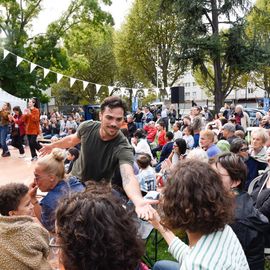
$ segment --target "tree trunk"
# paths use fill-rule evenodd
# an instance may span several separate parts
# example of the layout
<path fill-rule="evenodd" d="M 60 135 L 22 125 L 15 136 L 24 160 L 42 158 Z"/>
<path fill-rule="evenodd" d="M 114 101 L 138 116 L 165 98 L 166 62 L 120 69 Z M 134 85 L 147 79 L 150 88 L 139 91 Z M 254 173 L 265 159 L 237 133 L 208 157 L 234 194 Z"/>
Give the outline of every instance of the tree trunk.
<path fill-rule="evenodd" d="M 214 81 L 215 79 L 214 86 L 214 91 L 215 109 L 215 113 L 218 113 L 223 104 L 225 95 L 222 90 L 223 83 L 222 82 L 222 74 L 221 61 L 221 57 L 219 47 L 220 49 L 219 42 L 219 30 L 218 11 L 216 1 L 217 0 L 211 0 L 212 8 L 212 24 L 213 36 L 217 41 L 217 47 L 216 51 L 213 55 L 212 57 L 214 70 Z"/>

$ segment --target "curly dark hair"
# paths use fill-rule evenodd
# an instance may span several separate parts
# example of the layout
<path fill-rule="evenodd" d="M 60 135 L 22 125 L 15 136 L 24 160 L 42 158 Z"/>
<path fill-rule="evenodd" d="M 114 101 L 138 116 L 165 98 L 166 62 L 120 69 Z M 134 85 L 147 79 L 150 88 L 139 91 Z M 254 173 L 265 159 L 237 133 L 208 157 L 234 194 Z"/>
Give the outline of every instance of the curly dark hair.
<path fill-rule="evenodd" d="M 16 210 L 17 210 L 21 200 L 28 192 L 29 189 L 26 185 L 18 183 L 9 183 L 11 184 L 4 185 L 0 187 L 0 214 L 4 216 L 9 216 L 9 211 Z"/>
<path fill-rule="evenodd" d="M 206 162 L 188 160 L 182 162 L 173 170 L 165 188 L 163 208 L 164 216 L 162 221 L 165 226 L 171 229 L 180 229 L 187 230 L 191 232 L 198 232 L 204 234 L 210 234 L 216 231 L 221 230 L 232 221 L 234 209 L 233 206 L 233 199 L 229 193 L 224 188 L 220 177 Z"/>
<path fill-rule="evenodd" d="M 125 102 L 119 97 L 115 96 L 112 96 L 105 98 L 102 103 L 100 108 L 102 113 L 103 111 L 104 113 L 105 108 L 108 107 L 111 109 L 118 108 L 122 108 L 124 110 L 124 114 L 125 114 L 127 110 L 127 106 Z"/>
<path fill-rule="evenodd" d="M 236 187 L 241 190 L 242 190 L 244 186 L 247 176 L 247 167 L 242 158 L 239 156 L 233 153 L 227 152 L 229 153 L 224 153 L 216 157 L 215 162 L 215 163 L 219 163 L 228 173 L 230 177 L 232 182 L 236 182 L 236 181 L 240 180 L 240 184 Z"/>
<path fill-rule="evenodd" d="M 109 194 L 96 194 L 89 192 L 85 193 L 77 193 L 63 200 L 58 207 L 56 214 L 57 226 L 58 233 L 63 252 L 62 258 L 65 269 L 70 270 L 133 270 L 137 267 L 144 252 L 143 241 L 139 238 L 136 224 L 129 213 Z"/>

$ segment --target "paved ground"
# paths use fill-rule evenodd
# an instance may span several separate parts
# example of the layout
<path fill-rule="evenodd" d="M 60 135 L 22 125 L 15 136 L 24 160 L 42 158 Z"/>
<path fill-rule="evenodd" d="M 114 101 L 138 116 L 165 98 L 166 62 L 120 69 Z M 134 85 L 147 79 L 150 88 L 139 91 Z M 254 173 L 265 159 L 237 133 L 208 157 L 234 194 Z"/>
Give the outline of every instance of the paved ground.
<path fill-rule="evenodd" d="M 26 157 L 24 158 L 18 158 L 20 152 L 16 149 L 10 149 L 11 157 L 6 157 L 4 158 L 0 156 L 0 185 L 1 185 L 12 182 L 17 182 L 24 183 L 27 185 L 33 181 L 33 173 L 34 167 L 36 162 L 31 162 L 31 157 L 29 147 L 25 148 L 26 153 Z"/>

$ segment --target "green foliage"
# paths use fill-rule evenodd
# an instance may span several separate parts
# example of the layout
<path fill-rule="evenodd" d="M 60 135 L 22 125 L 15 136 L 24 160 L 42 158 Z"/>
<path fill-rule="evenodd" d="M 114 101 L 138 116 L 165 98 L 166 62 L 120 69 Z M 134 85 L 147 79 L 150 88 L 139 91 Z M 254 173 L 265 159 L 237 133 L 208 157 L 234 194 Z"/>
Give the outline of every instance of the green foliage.
<path fill-rule="evenodd" d="M 225 97 L 229 94 L 231 90 L 237 87 L 239 76 L 244 73 L 250 60 L 248 56 L 250 51 L 250 44 L 248 44 L 243 30 L 244 28 L 243 14 L 249 7 L 249 1 L 235 0 L 210 1 L 204 0 L 164 0 L 163 2 L 166 6 L 169 4 L 177 9 L 184 21 L 179 38 L 181 46 L 181 51 L 180 58 L 186 59 L 190 59 L 192 63 L 192 67 L 197 73 L 201 72 L 202 79 L 206 80 L 210 91 L 214 95 L 216 111 L 218 111 L 222 105 Z M 209 70 L 210 65 L 212 66 Z"/>
<path fill-rule="evenodd" d="M 65 50 L 61 48 L 60 43 L 61 39 L 74 27 L 82 22 L 97 26 L 106 23 L 113 23 L 111 15 L 103 11 L 100 7 L 98 0 L 73 0 L 70 4 L 66 11 L 57 21 L 50 24 L 46 33 L 38 35 L 30 38 L 29 33 L 33 19 L 37 17 L 41 9 L 42 0 L 30 0 L 18 1 L 12 0 L 8 1 L 2 0 L 0 3 L 1 12 L 0 17 L 0 31 L 6 36 L 1 41 L 1 46 L 15 54 L 43 67 L 62 73 L 70 69 L 69 60 Z M 41 90 L 47 89 L 56 79 L 55 74 L 49 74 L 44 80 L 42 69 L 37 68 L 30 74 L 29 72 L 30 68 L 28 63 L 23 63 L 16 67 L 16 56 L 9 55 L 6 59 L 0 61 L 0 86 L 10 93 L 19 97 L 29 97 L 35 95 L 45 100 Z M 110 0 L 101 1 L 106 4 L 111 4 Z"/>
<path fill-rule="evenodd" d="M 68 56 L 69 68 L 67 72 L 68 75 L 82 80 L 99 84 L 111 85 L 114 80 L 115 70 L 116 72 L 116 66 L 113 53 L 112 28 L 108 26 L 97 27 L 85 22 L 86 23 L 81 23 L 75 26 L 65 35 L 64 43 Z M 97 95 L 95 85 L 89 84 L 84 91 L 82 82 L 77 81 L 71 89 L 68 82 L 64 84 L 53 85 L 54 94 L 64 86 L 65 90 L 69 89 L 70 95 L 65 98 L 66 102 L 74 104 L 74 95 L 79 96 L 79 100 L 84 100 L 90 103 L 97 103 L 104 99 L 108 94 L 108 89 L 102 86 Z M 62 91 L 61 90 L 58 98 L 63 99 Z"/>
<path fill-rule="evenodd" d="M 269 39 L 270 23 L 270 5 L 269 1 L 265 0 L 258 0 L 255 6 L 249 15 L 247 19 L 248 23 L 246 30 L 248 36 L 253 42 L 256 49 L 254 53 L 254 68 L 255 74 L 254 79 L 257 86 L 265 90 L 270 94 L 270 67 L 269 69 L 270 61 L 270 43 Z"/>
<path fill-rule="evenodd" d="M 182 72 L 182 67 L 179 61 L 175 63 L 173 60 L 175 55 L 179 50 L 178 44 L 176 41 L 178 37 L 181 20 L 171 7 L 161 10 L 161 0 L 136 0 L 127 18 L 127 22 L 123 26 L 121 30 L 115 35 L 115 52 L 118 68 L 118 74 L 119 80 L 131 87 L 138 87 L 139 82 L 143 82 L 143 86 L 148 87 L 152 85 L 157 85 L 157 75 L 156 68 L 157 64 L 160 71 L 158 84 L 161 89 L 162 84 L 165 87 L 173 84 Z"/>

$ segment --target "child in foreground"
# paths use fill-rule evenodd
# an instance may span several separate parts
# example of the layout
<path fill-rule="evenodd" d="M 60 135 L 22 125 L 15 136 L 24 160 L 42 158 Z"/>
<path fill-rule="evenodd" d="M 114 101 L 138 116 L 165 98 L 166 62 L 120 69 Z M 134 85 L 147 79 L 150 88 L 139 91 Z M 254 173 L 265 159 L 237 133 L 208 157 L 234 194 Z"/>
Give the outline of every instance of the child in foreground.
<path fill-rule="evenodd" d="M 28 193 L 28 187 L 23 184 L 11 183 L 0 187 L 0 251 L 0 269 L 3 270 L 17 269 L 24 270 L 34 269 L 45 270 L 50 270 L 51 268 L 47 260 L 47 257 L 49 253 L 49 233 L 37 223 L 34 220 L 31 216 L 33 212 L 33 206 L 30 201 L 30 197 Z"/>

